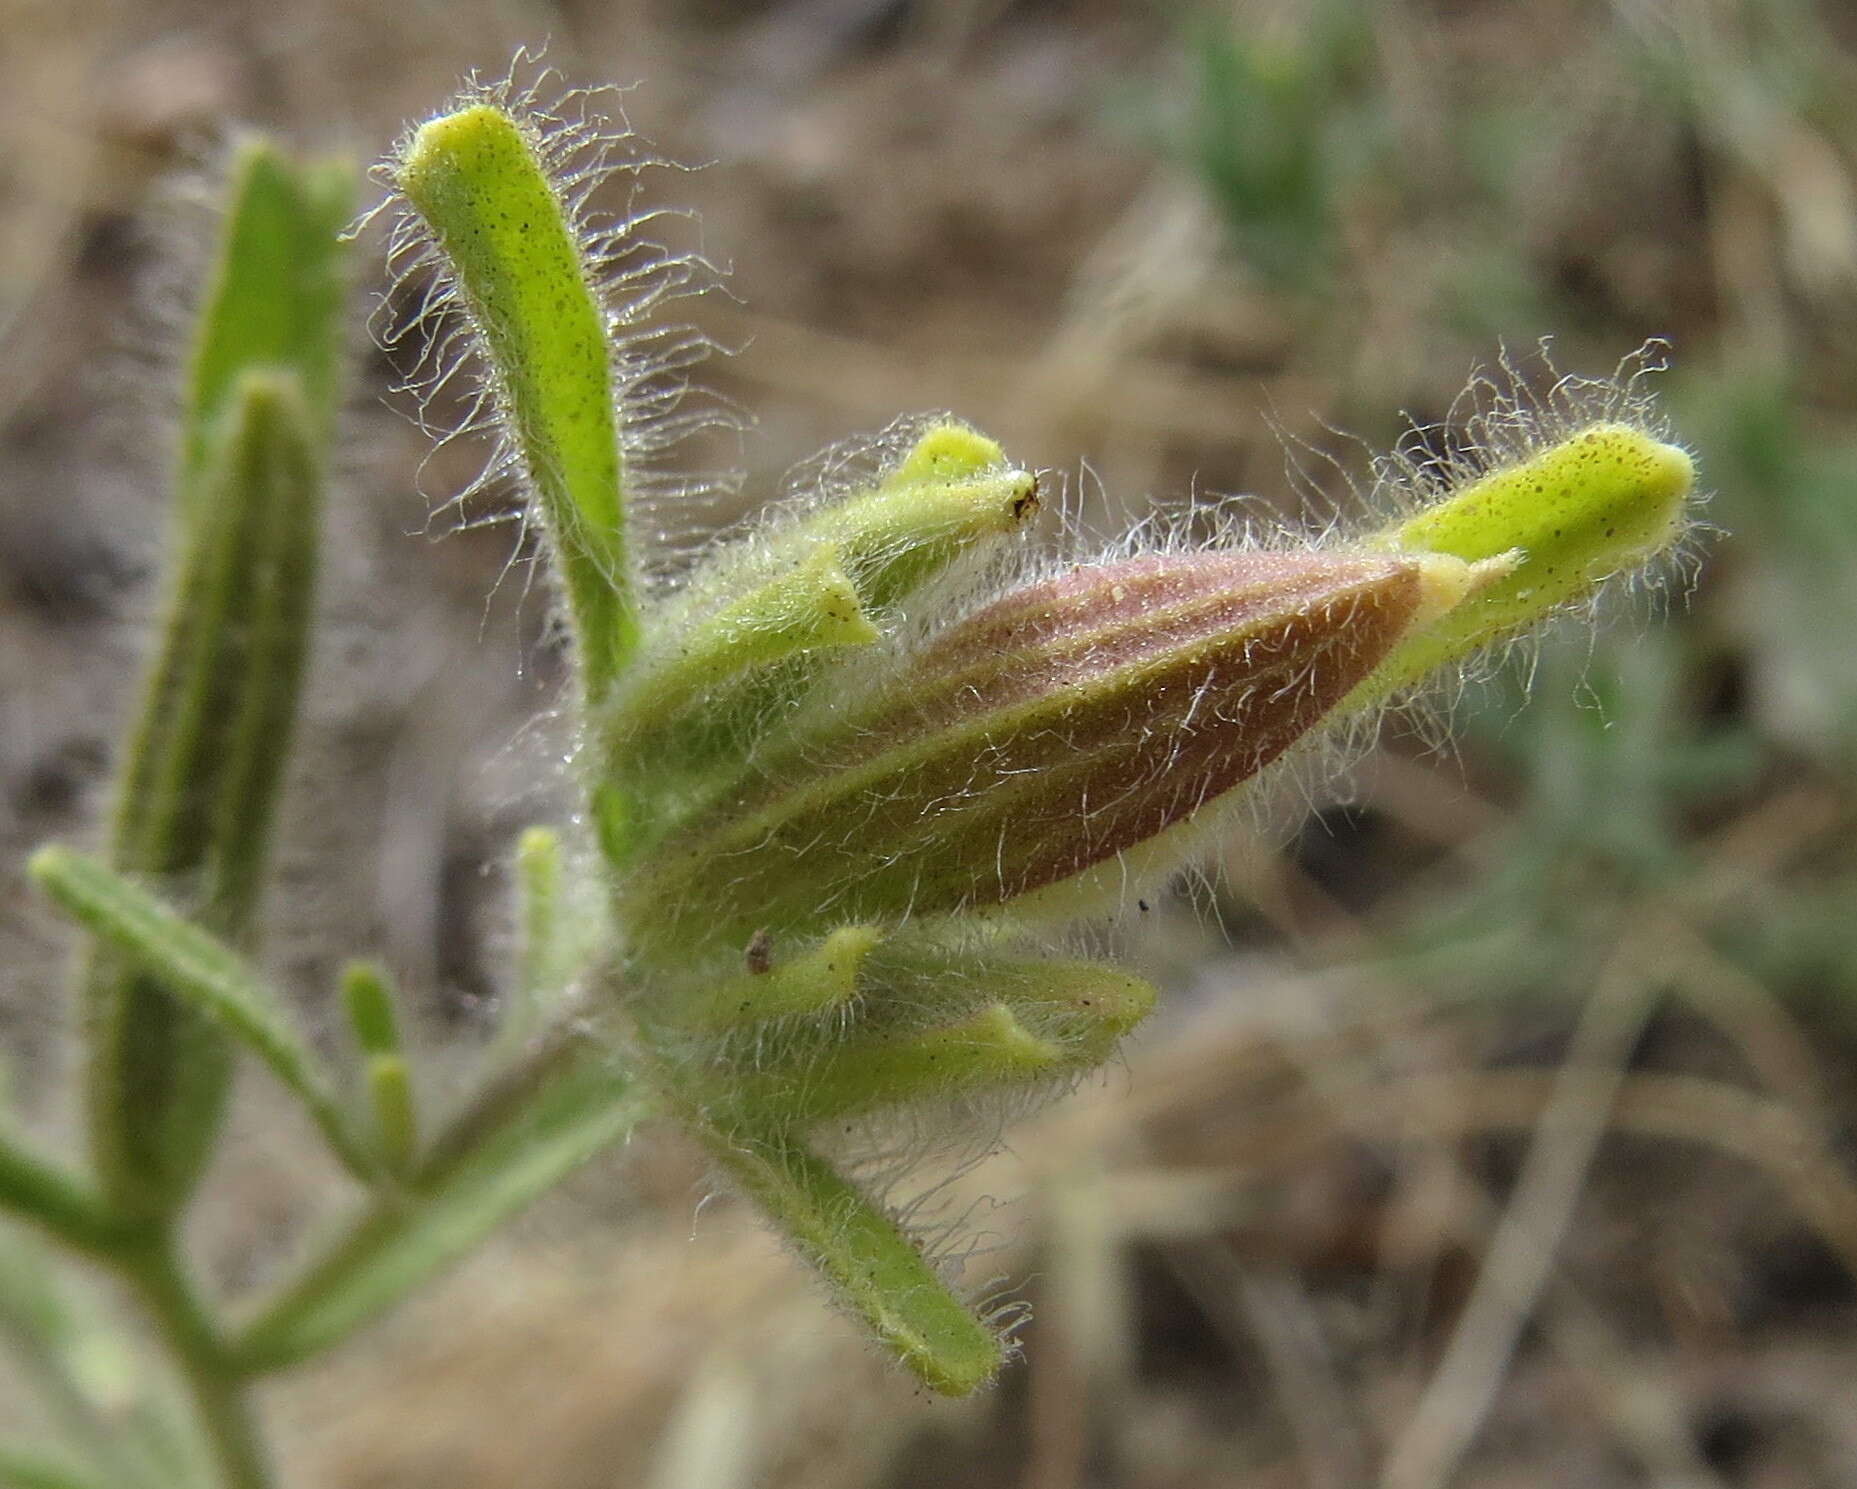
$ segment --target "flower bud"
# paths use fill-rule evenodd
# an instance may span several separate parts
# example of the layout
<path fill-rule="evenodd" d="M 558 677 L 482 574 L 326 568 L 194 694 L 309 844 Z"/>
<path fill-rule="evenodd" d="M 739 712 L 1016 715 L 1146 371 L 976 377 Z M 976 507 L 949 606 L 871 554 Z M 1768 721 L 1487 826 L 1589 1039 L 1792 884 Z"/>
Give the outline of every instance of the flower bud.
<path fill-rule="evenodd" d="M 850 922 L 880 923 L 989 911 L 1075 877 L 1177 826 L 1278 758 L 1380 664 L 1401 638 L 1459 600 L 1485 573 L 1453 557 L 1206 550 L 1079 567 L 1008 594 L 876 678 L 847 675 L 842 695 L 823 698 L 755 754 L 749 775 L 693 810 L 619 889 L 620 910 L 640 952 L 744 941 L 760 928 L 802 936 Z"/>

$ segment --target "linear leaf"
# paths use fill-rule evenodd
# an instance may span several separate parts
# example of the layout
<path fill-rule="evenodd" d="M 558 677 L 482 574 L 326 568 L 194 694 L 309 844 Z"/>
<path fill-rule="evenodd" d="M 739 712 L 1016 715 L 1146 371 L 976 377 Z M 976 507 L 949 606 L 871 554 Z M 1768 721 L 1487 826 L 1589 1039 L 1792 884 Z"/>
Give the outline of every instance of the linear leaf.
<path fill-rule="evenodd" d="M 251 371 L 242 374 L 206 499 L 187 525 L 169 621 L 151 676 L 143 719 L 124 771 L 112 859 L 121 872 L 155 876 L 205 927 L 239 944 L 250 944 L 299 691 L 313 603 L 321 475 L 294 376 Z M 111 1200 L 136 1213 L 164 1213 L 182 1200 L 205 1162 L 230 1074 L 230 1054 L 212 1027 L 119 957 L 94 956 L 85 982 L 91 1032 L 90 1096 L 96 1169 Z"/>
<path fill-rule="evenodd" d="M 298 695 L 314 596 L 323 462 L 337 396 L 344 250 L 335 236 L 352 203 L 353 172 L 334 164 L 294 167 L 269 146 L 254 143 L 240 154 L 225 221 L 218 270 L 199 317 L 183 421 L 176 528 L 178 543 L 166 620 L 120 777 L 110 861 L 122 872 L 155 875 L 209 928 L 241 945 L 250 944 Z M 183 1202 L 206 1163 L 230 1078 L 230 1052 L 212 1027 L 118 957 L 98 953 L 84 973 L 84 1000 L 90 1043 L 87 1077 L 93 1157 L 105 1194 L 120 1208 L 146 1217 L 169 1213 Z"/>
<path fill-rule="evenodd" d="M 218 263 L 196 324 L 183 422 L 180 479 L 184 506 L 190 511 L 207 473 L 218 427 L 233 402 L 239 377 L 251 367 L 268 367 L 295 373 L 318 447 L 327 446 L 338 396 L 347 250 L 339 235 L 354 209 L 354 171 L 345 161 L 294 163 L 266 140 L 252 140 L 240 149 L 233 164 L 231 200 L 220 238 Z"/>
<path fill-rule="evenodd" d="M 56 904 L 210 1027 L 246 1045 L 301 1101 L 337 1156 L 358 1177 L 368 1182 L 380 1176 L 381 1158 L 370 1143 L 356 1134 L 344 1107 L 312 1053 L 289 1026 L 277 998 L 236 951 L 100 861 L 54 845 L 37 851 L 29 865 L 29 874 Z"/>

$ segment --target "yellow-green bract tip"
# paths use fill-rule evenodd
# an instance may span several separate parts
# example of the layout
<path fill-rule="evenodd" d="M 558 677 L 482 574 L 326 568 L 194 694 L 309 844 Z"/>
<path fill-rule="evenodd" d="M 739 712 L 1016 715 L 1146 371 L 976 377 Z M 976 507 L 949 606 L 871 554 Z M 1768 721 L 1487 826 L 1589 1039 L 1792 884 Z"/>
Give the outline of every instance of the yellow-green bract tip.
<path fill-rule="evenodd" d="M 477 104 L 428 120 L 415 130 L 395 167 L 395 174 L 403 183 L 408 176 L 416 176 L 430 169 L 434 162 L 451 160 L 462 154 L 480 154 L 521 133 L 512 116 L 488 104 Z"/>
<path fill-rule="evenodd" d="M 1493 642 L 1514 635 L 1592 593 L 1607 578 L 1640 568 L 1680 537 L 1683 507 L 1695 484 L 1690 454 L 1629 423 L 1601 422 L 1584 427 L 1536 453 L 1490 471 L 1370 541 L 1371 546 L 1414 555 L 1441 555 L 1479 565 L 1501 559 L 1463 600 L 1401 646 L 1357 689 L 1344 711 L 1384 696 Z"/>
<path fill-rule="evenodd" d="M 1401 525 L 1389 537 L 1391 545 L 1407 551 L 1445 553 L 1474 562 L 1519 546 L 1527 552 L 1525 589 L 1556 582 L 1568 589 L 1654 554 L 1675 536 L 1681 506 L 1693 486 L 1695 468 L 1687 452 L 1626 423 L 1595 424 L 1523 461 L 1498 468 Z"/>
<path fill-rule="evenodd" d="M 936 480 L 952 481 L 972 478 L 1005 465 L 1004 451 L 997 442 L 956 421 L 942 421 L 928 428 L 883 484 L 889 488 Z"/>

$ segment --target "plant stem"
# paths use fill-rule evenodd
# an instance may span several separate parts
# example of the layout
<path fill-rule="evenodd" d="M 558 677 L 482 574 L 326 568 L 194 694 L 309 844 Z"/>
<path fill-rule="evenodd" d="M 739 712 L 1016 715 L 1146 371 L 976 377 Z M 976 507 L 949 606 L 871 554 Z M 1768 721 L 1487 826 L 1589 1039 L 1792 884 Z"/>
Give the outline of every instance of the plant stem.
<path fill-rule="evenodd" d="M 0 1445 L 0 1484 L 7 1489 L 94 1489 L 108 1489 L 103 1485 L 60 1459 L 44 1456 L 30 1450 Z"/>
<path fill-rule="evenodd" d="M 548 1035 L 441 1133 L 396 1189 L 380 1190 L 347 1233 L 258 1311 L 227 1344 L 233 1367 L 249 1375 L 279 1369 L 326 1350 L 388 1309 L 432 1274 L 466 1255 L 488 1233 L 594 1155 L 616 1143 L 652 1111 L 649 1095 L 619 1070 L 607 1048 L 566 1022 Z"/>
<path fill-rule="evenodd" d="M 269 1489 L 272 1481 L 243 1377 L 226 1347 L 220 1331 L 175 1257 L 172 1235 L 164 1228 L 151 1231 L 145 1241 L 111 1259 L 149 1313 L 191 1396 L 202 1435 L 212 1457 L 222 1489 Z"/>
<path fill-rule="evenodd" d="M 77 1250 L 94 1255 L 106 1253 L 118 1238 L 119 1223 L 93 1192 L 81 1182 L 14 1143 L 9 1134 L 0 1131 L 0 1208 L 37 1224 Z"/>

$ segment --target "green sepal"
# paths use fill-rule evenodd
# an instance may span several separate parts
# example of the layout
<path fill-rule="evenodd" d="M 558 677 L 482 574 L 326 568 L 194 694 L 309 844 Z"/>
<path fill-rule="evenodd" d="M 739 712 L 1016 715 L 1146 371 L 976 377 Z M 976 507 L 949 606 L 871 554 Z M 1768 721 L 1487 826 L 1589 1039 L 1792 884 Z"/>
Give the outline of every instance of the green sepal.
<path fill-rule="evenodd" d="M 670 617 L 699 624 L 698 607 L 718 608 L 730 595 L 755 592 L 763 585 L 812 561 L 821 548 L 829 552 L 867 610 L 886 611 L 956 562 L 1019 530 L 1037 510 L 1037 476 L 1010 464 L 998 443 L 959 421 L 944 418 L 924 428 L 908 449 L 871 484 L 851 490 L 796 518 L 776 522 L 753 542 L 724 552 L 690 579 L 690 596 Z M 666 625 L 679 636 L 693 624 Z"/>
<path fill-rule="evenodd" d="M 120 871 L 156 877 L 207 928 L 240 944 L 250 944 L 297 705 L 313 609 L 321 496 L 318 452 L 293 374 L 249 370 L 239 376 L 200 502 L 180 525 L 184 541 L 165 630 L 151 675 L 143 717 L 123 772 L 111 860 Z M 230 1052 L 214 1028 L 121 957 L 101 952 L 86 973 L 93 1145 L 99 1177 L 113 1202 L 135 1213 L 163 1213 L 182 1202 L 207 1159 L 230 1075 Z"/>
<path fill-rule="evenodd" d="M 872 488 L 828 507 L 770 538 L 772 545 L 833 543 L 865 604 L 876 609 L 890 608 L 961 557 L 1020 528 L 1037 509 L 1037 479 L 1032 473 L 1009 465 L 999 444 L 958 421 L 941 421 L 927 428 L 897 465 Z"/>
<path fill-rule="evenodd" d="M 1120 1040 L 1151 1011 L 1157 995 L 1152 985 L 1110 966 L 1089 962 L 983 958 L 947 969 L 919 967 L 911 977 L 880 966 L 870 969 L 862 997 L 869 1014 L 865 1025 L 811 1045 L 803 1041 L 765 1051 L 756 1070 L 734 1075 L 716 1100 L 753 1117 L 806 1125 L 858 1116 L 889 1108 L 1034 1085 L 1087 1072 L 1109 1059 Z M 951 1014 L 924 1026 L 917 1011 L 939 999 L 955 1008 Z M 888 1006 L 910 1011 L 887 1019 Z"/>
<path fill-rule="evenodd" d="M 720 1098 L 774 1122 L 802 1126 L 860 1116 L 891 1107 L 958 1096 L 981 1090 L 1037 1083 L 1069 1068 L 1063 1047 L 1034 1033 L 1004 1004 L 993 1004 L 951 1022 L 909 1032 L 855 1036 L 835 1041 L 802 1060 L 783 1060 L 767 1069 L 736 1077 Z"/>
<path fill-rule="evenodd" d="M 606 722 L 601 840 L 616 867 L 642 857 L 692 803 L 726 791 L 761 736 L 785 720 L 808 693 L 827 685 L 843 650 L 877 641 L 882 623 L 898 603 L 960 559 L 986 549 L 1024 524 L 1037 506 L 1035 475 L 1009 465 L 998 444 L 957 421 L 944 420 L 927 427 L 895 465 L 871 485 L 796 520 L 776 525 L 759 540 L 723 555 L 691 578 L 686 595 L 654 620 L 655 641 Z"/>
<path fill-rule="evenodd" d="M 773 1019 L 819 1014 L 848 1006 L 856 996 L 859 971 L 884 934 L 877 926 L 858 925 L 839 928 L 794 954 L 781 956 L 776 948 L 770 948 L 770 963 L 763 971 L 748 970 L 703 982 L 693 990 L 673 990 L 651 1006 L 650 1016 L 657 1024 L 691 1032 L 719 1033 Z"/>
<path fill-rule="evenodd" d="M 393 181 L 428 227 L 452 273 L 492 371 L 495 390 L 523 463 L 564 589 L 585 702 L 599 704 L 626 667 L 639 635 L 625 534 L 624 469 L 605 315 L 567 210 L 540 157 L 539 144 L 525 125 L 492 103 L 476 103 L 420 126 L 393 165 Z"/>
<path fill-rule="evenodd" d="M 647 749 L 646 741 L 663 742 L 668 733 L 695 713 L 708 725 L 718 711 L 727 712 L 727 685 L 754 671 L 819 649 L 869 645 L 880 637 L 842 563 L 838 546 L 826 542 L 795 564 L 722 606 L 716 613 L 665 628 L 664 642 L 645 653 L 614 709 L 614 743 Z"/>

